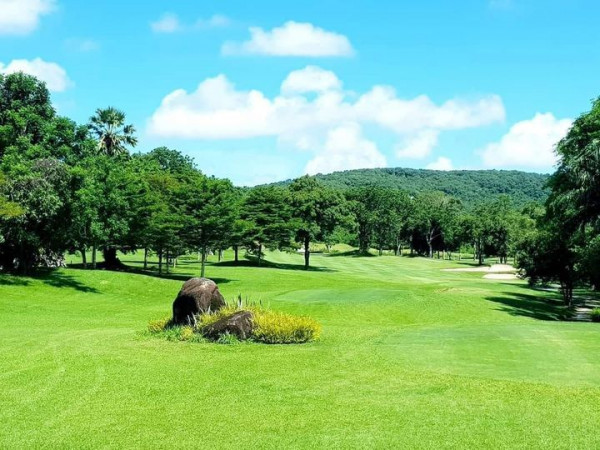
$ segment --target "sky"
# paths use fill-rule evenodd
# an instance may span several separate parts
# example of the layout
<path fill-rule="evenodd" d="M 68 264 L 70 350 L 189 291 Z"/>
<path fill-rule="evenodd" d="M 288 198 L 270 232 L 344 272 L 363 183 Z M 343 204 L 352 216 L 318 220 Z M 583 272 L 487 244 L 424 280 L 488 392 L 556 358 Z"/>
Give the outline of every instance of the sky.
<path fill-rule="evenodd" d="M 557 162 L 552 148 L 567 132 L 574 118 L 589 109 L 591 100 L 600 94 L 600 36 L 597 32 L 600 2 L 584 0 L 553 0 L 369 1 L 305 0 L 301 2 L 221 0 L 217 1 L 160 1 L 0 0 L 0 73 L 24 71 L 45 80 L 58 113 L 85 124 L 96 109 L 112 106 L 122 109 L 138 131 L 139 143 L 135 150 L 144 152 L 163 145 L 192 156 L 205 174 L 229 178 L 238 185 L 253 185 L 310 174 L 371 167 L 406 167 L 438 169 L 514 169 L 550 173 Z"/>

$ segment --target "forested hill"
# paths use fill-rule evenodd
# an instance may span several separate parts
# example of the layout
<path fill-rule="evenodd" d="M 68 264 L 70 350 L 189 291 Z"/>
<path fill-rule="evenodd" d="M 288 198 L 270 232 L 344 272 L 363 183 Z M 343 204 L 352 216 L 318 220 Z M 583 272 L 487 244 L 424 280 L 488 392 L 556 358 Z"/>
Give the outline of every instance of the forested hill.
<path fill-rule="evenodd" d="M 419 192 L 435 190 L 440 191 L 459 199 L 467 205 L 473 205 L 502 194 L 510 195 L 515 205 L 522 205 L 532 201 L 543 202 L 549 194 L 545 187 L 549 175 L 517 171 L 497 170 L 466 170 L 440 171 L 420 169 L 396 168 L 386 168 L 384 169 L 363 169 L 337 172 L 325 175 L 320 174 L 315 176 L 328 186 L 343 189 L 372 185 L 390 188 L 399 188 L 414 194 Z M 277 184 L 288 184 L 292 180 L 288 180 Z"/>

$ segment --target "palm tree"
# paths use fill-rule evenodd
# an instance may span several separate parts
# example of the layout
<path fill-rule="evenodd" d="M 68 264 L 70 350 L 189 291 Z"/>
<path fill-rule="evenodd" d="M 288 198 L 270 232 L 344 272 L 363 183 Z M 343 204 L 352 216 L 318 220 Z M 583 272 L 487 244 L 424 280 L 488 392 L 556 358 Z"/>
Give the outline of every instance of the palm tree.
<path fill-rule="evenodd" d="M 98 147 L 101 152 L 109 156 L 117 156 L 128 153 L 126 146 L 130 146 L 134 147 L 137 143 L 137 139 L 134 134 L 136 130 L 133 125 L 125 125 L 125 114 L 121 111 L 113 107 L 109 107 L 105 109 L 97 109 L 95 115 L 91 117 L 89 127 L 98 139 Z"/>

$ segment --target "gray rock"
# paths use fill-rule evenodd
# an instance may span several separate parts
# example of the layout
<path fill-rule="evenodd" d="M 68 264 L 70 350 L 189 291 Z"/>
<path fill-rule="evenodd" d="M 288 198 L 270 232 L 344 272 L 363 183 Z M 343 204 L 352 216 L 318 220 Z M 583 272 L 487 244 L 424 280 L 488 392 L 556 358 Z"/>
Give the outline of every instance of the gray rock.
<path fill-rule="evenodd" d="M 209 279 L 203 278 L 192 278 L 184 283 L 173 304 L 173 322 L 176 324 L 186 324 L 193 321 L 193 316 L 209 311 L 217 311 L 225 305 L 225 301 L 215 282 Z"/>
<path fill-rule="evenodd" d="M 203 333 L 206 337 L 217 340 L 223 334 L 228 333 L 236 336 L 241 340 L 248 339 L 251 335 L 253 328 L 253 314 L 249 311 L 239 311 L 227 316 L 208 326 L 203 331 Z"/>

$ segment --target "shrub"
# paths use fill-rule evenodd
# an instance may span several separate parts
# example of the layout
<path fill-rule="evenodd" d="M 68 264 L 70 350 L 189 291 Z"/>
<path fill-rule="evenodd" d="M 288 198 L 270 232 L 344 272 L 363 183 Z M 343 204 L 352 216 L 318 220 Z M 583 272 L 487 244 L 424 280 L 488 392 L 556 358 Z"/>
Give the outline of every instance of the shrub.
<path fill-rule="evenodd" d="M 205 342 L 204 333 L 205 328 L 219 320 L 239 311 L 250 311 L 253 315 L 254 327 L 250 339 L 259 342 L 270 344 L 283 344 L 304 343 L 318 340 L 321 332 L 321 325 L 311 318 L 272 311 L 255 304 L 244 304 L 239 298 L 236 305 L 228 305 L 218 311 L 201 314 L 196 316 L 196 326 L 177 326 L 172 324 L 170 318 L 151 321 L 148 325 L 148 330 L 152 334 L 161 336 L 170 341 L 182 341 Z M 237 336 L 227 333 L 219 336 L 218 343 L 227 344 L 234 344 L 239 342 Z"/>
<path fill-rule="evenodd" d="M 591 312 L 591 320 L 594 322 L 600 322 L 600 308 L 594 308 Z"/>
<path fill-rule="evenodd" d="M 162 319 L 154 320 L 150 321 L 148 325 L 148 331 L 153 334 L 156 334 L 164 331 L 171 326 L 171 319 L 170 317 L 166 317 Z"/>
<path fill-rule="evenodd" d="M 280 344 L 303 343 L 313 341 L 319 338 L 321 331 L 320 325 L 314 320 L 308 317 L 294 316 L 287 314 L 265 310 L 261 310 L 259 313 L 255 313 L 254 318 L 255 327 L 253 331 L 253 338 L 257 341 L 272 344 Z"/>
<path fill-rule="evenodd" d="M 222 334 L 216 342 L 220 344 L 225 344 L 229 345 L 236 344 L 240 343 L 240 342 L 236 335 L 227 332 L 223 334 Z"/>

